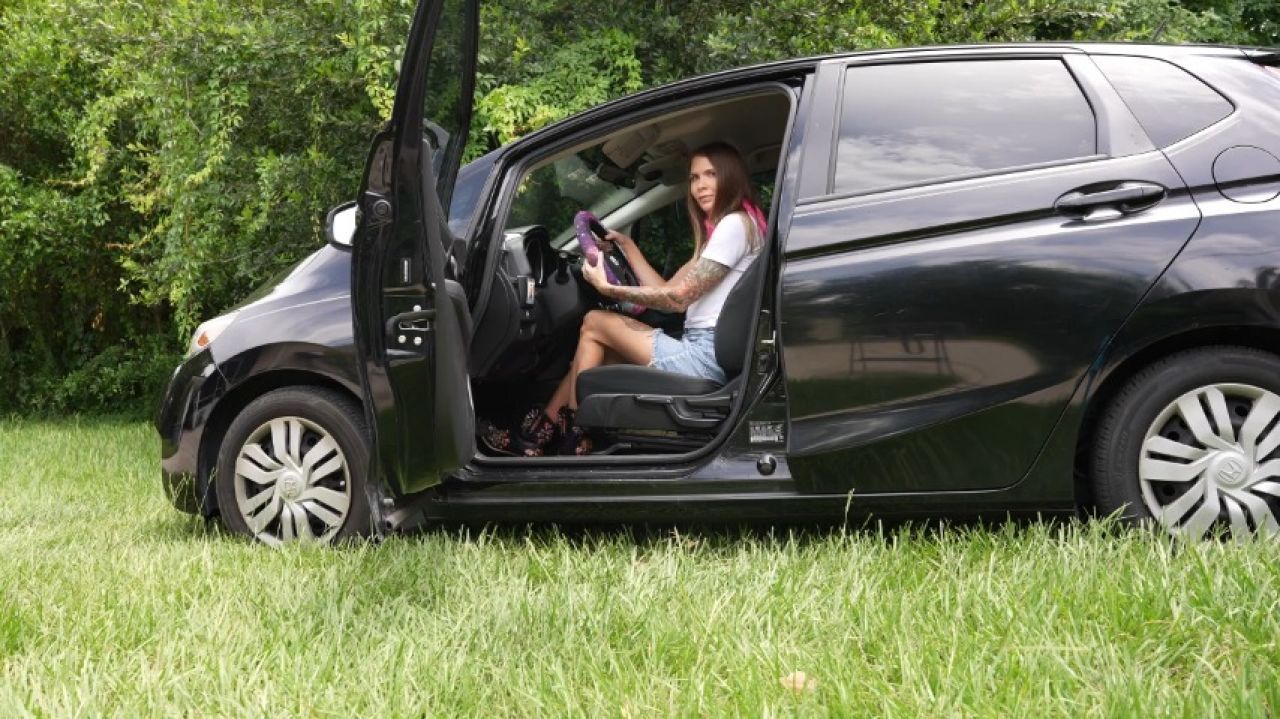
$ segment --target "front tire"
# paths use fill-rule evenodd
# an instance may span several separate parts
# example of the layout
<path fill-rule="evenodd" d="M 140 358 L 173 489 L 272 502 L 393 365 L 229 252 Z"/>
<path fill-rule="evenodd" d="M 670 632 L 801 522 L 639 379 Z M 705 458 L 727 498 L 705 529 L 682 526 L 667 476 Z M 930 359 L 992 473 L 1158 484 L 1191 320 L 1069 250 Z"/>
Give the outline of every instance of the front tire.
<path fill-rule="evenodd" d="M 360 408 L 343 395 L 328 389 L 307 387 L 275 390 L 251 402 L 233 421 L 225 434 L 218 456 L 215 480 L 219 510 L 227 529 L 270 545 L 310 541 L 328 543 L 368 532 L 370 517 L 365 490 L 369 445 Z"/>
<path fill-rule="evenodd" d="M 1099 426 L 1091 464 L 1095 503 L 1102 514 L 1116 513 L 1131 522 L 1154 522 L 1174 536 L 1200 539 L 1216 527 L 1227 528 L 1235 538 L 1280 535 L 1280 451 L 1280 358 L 1263 351 L 1239 347 L 1208 347 L 1181 352 L 1163 359 L 1138 373 L 1110 403 Z"/>

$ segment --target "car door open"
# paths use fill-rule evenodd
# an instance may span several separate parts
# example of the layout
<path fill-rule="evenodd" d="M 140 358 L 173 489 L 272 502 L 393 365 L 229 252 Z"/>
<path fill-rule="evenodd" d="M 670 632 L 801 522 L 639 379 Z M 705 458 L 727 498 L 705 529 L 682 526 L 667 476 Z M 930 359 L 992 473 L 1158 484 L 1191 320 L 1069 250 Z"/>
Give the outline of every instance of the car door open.
<path fill-rule="evenodd" d="M 375 445 L 371 460 L 394 492 L 405 494 L 439 483 L 443 474 L 468 462 L 474 451 L 473 418 L 466 364 L 470 318 L 456 282 L 448 274 L 446 248 L 451 239 L 445 216 L 470 124 L 478 26 L 478 0 L 420 0 L 402 65 L 391 121 L 375 136 L 359 194 L 360 222 L 353 246 L 351 300 L 366 418 Z"/>

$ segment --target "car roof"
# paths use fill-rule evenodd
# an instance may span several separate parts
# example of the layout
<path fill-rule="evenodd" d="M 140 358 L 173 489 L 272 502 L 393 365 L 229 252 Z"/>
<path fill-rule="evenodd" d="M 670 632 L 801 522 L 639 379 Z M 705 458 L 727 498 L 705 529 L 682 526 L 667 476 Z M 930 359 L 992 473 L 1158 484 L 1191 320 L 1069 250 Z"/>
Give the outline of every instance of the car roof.
<path fill-rule="evenodd" d="M 1166 58 L 1182 55 L 1241 55 L 1246 47 L 1235 45 L 1044 41 L 1040 42 L 938 45 L 906 47 L 844 52 L 773 61 L 727 69 L 681 79 L 605 102 L 534 131 L 517 141 L 534 140 L 543 136 L 594 124 L 602 116 L 644 105 L 650 102 L 679 96 L 690 91 L 710 89 L 751 80 L 763 81 L 781 78 L 812 70 L 822 63 L 874 58 L 906 58 L 914 55 L 1015 54 L 1019 51 L 1042 52 L 1057 50 L 1095 54 L 1114 54 L 1137 55 Z M 514 142 L 500 148 L 496 153 L 511 146 Z"/>

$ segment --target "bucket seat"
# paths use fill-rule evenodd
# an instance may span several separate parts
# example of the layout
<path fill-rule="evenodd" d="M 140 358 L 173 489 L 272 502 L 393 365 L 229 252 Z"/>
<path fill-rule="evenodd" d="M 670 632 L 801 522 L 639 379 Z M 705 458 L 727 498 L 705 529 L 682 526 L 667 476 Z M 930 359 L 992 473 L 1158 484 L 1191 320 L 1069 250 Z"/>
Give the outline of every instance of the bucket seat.
<path fill-rule="evenodd" d="M 724 385 L 714 381 L 637 365 L 608 365 L 584 371 L 577 379 L 576 392 L 578 402 L 577 425 L 611 435 L 616 446 L 625 448 L 684 449 L 701 446 L 712 437 L 728 415 L 734 399 L 743 384 L 742 370 L 748 358 L 751 336 L 768 260 L 763 251 L 745 271 L 727 297 L 715 328 L 715 357 L 728 379 Z"/>

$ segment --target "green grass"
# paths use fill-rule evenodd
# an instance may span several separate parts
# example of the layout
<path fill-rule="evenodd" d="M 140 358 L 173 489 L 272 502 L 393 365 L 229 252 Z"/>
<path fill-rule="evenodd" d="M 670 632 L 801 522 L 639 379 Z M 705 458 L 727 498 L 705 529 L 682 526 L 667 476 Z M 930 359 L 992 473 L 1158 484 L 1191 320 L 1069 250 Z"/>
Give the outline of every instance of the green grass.
<path fill-rule="evenodd" d="M 0 422 L 0 716 L 809 716 L 1274 716 L 1280 706 L 1280 545 L 1207 543 L 1175 548 L 1153 535 L 1078 524 L 931 530 L 695 533 L 604 531 L 581 534 L 515 529 L 471 533 L 437 531 L 348 549 L 254 547 L 169 509 L 158 486 L 157 440 L 144 424 L 84 421 L 51 423 Z M 780 681 L 796 669 L 816 679 L 814 689 L 793 694 Z"/>

